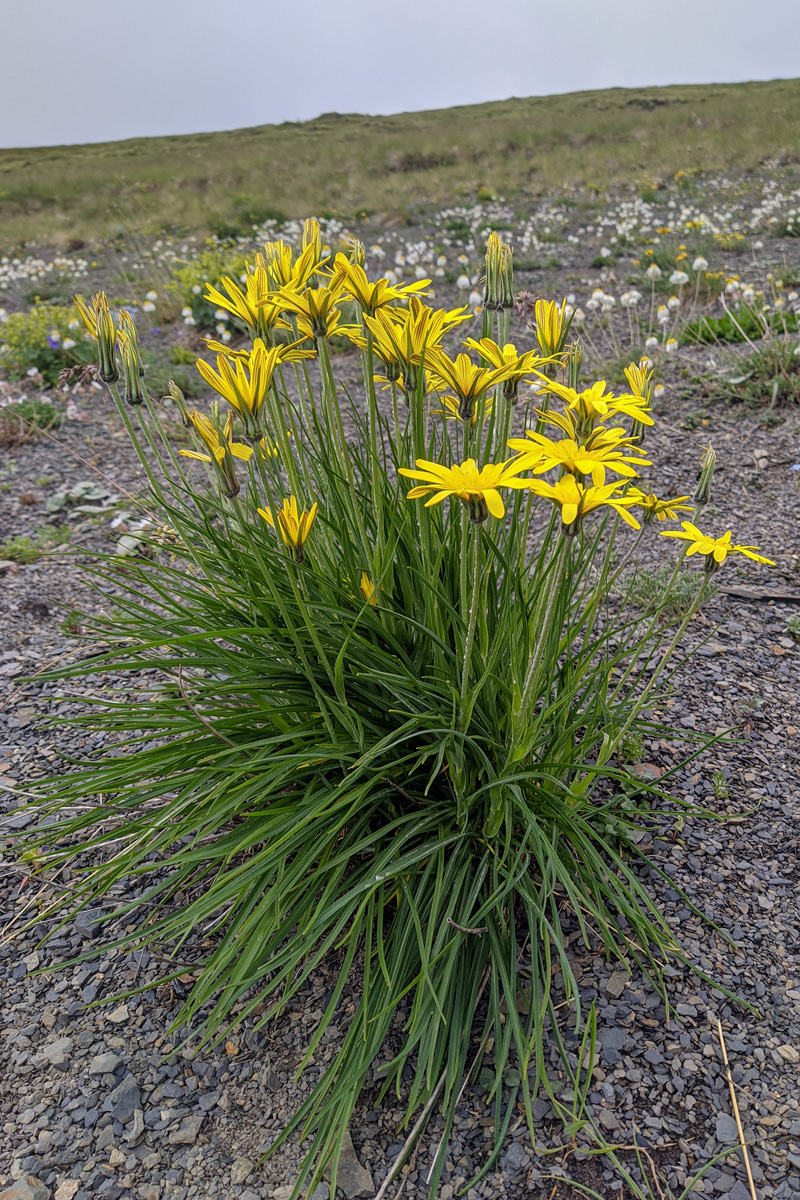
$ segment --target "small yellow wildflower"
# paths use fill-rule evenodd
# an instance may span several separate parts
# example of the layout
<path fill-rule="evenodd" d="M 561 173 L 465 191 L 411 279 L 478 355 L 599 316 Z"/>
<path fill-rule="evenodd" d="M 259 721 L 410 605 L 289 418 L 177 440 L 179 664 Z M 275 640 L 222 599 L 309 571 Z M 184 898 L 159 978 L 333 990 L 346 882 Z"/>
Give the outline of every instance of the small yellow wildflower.
<path fill-rule="evenodd" d="M 534 494 L 550 500 L 560 508 L 565 535 L 578 533 L 582 519 L 592 511 L 601 507 L 611 507 L 627 524 L 636 529 L 640 528 L 639 522 L 627 510 L 634 503 L 631 499 L 618 493 L 619 484 L 615 481 L 602 487 L 586 486 L 576 480 L 574 476 L 568 474 L 556 483 L 551 484 L 538 480 L 529 481 L 528 486 Z"/>
<path fill-rule="evenodd" d="M 556 466 L 573 475 L 591 476 L 595 487 L 602 487 L 605 483 L 606 469 L 628 478 L 636 478 L 638 467 L 652 465 L 627 444 L 627 439 L 595 439 L 595 445 L 581 444 L 570 438 L 554 441 L 534 431 L 528 431 L 525 439 L 512 439 L 508 442 L 509 448 L 520 452 L 516 462 L 518 470 L 532 470 L 537 474 L 543 474 Z"/>
<path fill-rule="evenodd" d="M 629 394 L 616 396 L 612 393 L 606 393 L 606 382 L 602 380 L 579 392 L 565 385 L 550 381 L 545 384 L 545 390 L 559 396 L 569 409 L 574 411 L 581 428 L 590 428 L 599 421 L 603 421 L 609 416 L 626 415 L 649 426 L 654 424 L 642 397 Z"/>
<path fill-rule="evenodd" d="M 523 488 L 529 486 L 529 481 L 516 478 L 516 466 L 511 467 L 506 463 L 488 464 L 479 470 L 475 460 L 471 458 L 451 467 L 421 459 L 416 459 L 416 468 L 399 468 L 399 474 L 414 479 L 425 480 L 423 484 L 412 488 L 408 493 L 408 499 L 416 499 L 434 493 L 424 506 L 430 507 L 450 496 L 455 496 L 469 507 L 470 520 L 478 524 L 486 520 L 489 514 L 502 519 L 506 510 L 498 489 L 502 487 Z"/>
<path fill-rule="evenodd" d="M 436 390 L 452 389 L 456 396 L 459 406 L 459 414 L 463 420 L 472 420 L 477 399 L 497 384 L 503 382 L 515 373 L 514 365 L 507 365 L 497 368 L 489 368 L 476 366 L 466 353 L 459 353 L 454 360 L 438 347 L 428 353 L 426 363 L 429 367 L 429 380 Z"/>
<path fill-rule="evenodd" d="M 238 494 L 240 487 L 235 475 L 234 458 L 247 461 L 253 453 L 252 448 L 232 441 L 233 413 L 228 412 L 224 425 L 220 424 L 218 412 L 215 406 L 213 420 L 193 409 L 188 415 L 191 424 L 209 450 L 210 454 L 181 449 L 179 455 L 212 464 L 217 472 L 226 495 L 232 497 Z"/>
<path fill-rule="evenodd" d="M 682 496 L 671 499 L 660 499 L 653 493 L 645 493 L 636 487 L 630 487 L 626 494 L 627 499 L 633 498 L 636 507 L 641 507 L 645 524 L 655 520 L 662 522 L 666 520 L 677 520 L 680 512 L 694 511 L 693 505 L 684 503 L 690 498 L 686 496 Z"/>
<path fill-rule="evenodd" d="M 314 502 L 308 511 L 299 511 L 296 498 L 292 496 L 283 500 L 282 506 L 277 512 L 278 531 L 292 558 L 298 563 L 303 561 L 304 553 L 304 545 L 317 515 L 318 503 Z M 256 512 L 274 529 L 275 521 L 270 508 L 258 508 Z"/>
<path fill-rule="evenodd" d="M 203 360 L 197 359 L 196 366 L 203 379 L 235 409 L 243 422 L 246 436 L 253 440 L 259 440 L 264 434 L 263 412 L 275 369 L 283 358 L 283 347 L 277 346 L 268 349 L 262 339 L 257 338 L 251 351 L 239 355 L 233 360 L 226 354 L 217 354 L 217 371 Z"/>
<path fill-rule="evenodd" d="M 372 606 L 377 606 L 377 592 L 374 584 L 368 575 L 366 571 L 362 571 L 359 586 L 360 591 L 365 600 Z"/>
<path fill-rule="evenodd" d="M 344 291 L 357 302 L 361 309 L 372 316 L 381 308 L 397 300 L 405 299 L 414 294 L 421 293 L 432 283 L 429 279 L 421 279 L 405 285 L 391 286 L 385 278 L 370 282 L 362 266 L 349 260 L 342 252 L 335 257 L 331 283 L 335 286 L 341 285 Z"/>
<path fill-rule="evenodd" d="M 340 280 L 334 280 L 329 287 L 312 288 L 308 287 L 301 291 L 288 287 L 281 290 L 277 295 L 283 309 L 295 314 L 299 331 L 306 337 L 315 340 L 328 338 L 336 331 L 341 315 L 338 305 L 343 298 L 343 287 Z"/>
<path fill-rule="evenodd" d="M 569 331 L 570 321 L 566 314 L 567 303 L 564 299 L 560 306 L 555 302 L 542 299 L 535 301 L 534 312 L 534 321 L 537 340 L 542 353 L 546 356 L 554 356 L 563 350 L 565 340 Z"/>
<path fill-rule="evenodd" d="M 731 543 L 732 532 L 728 531 L 719 538 L 713 538 L 705 534 L 693 523 L 686 521 L 682 523 L 682 531 L 662 531 L 661 536 L 677 538 L 691 543 L 686 552 L 687 557 L 698 553 L 706 556 L 706 568 L 710 571 L 715 570 L 725 562 L 727 556 L 732 553 L 739 553 L 759 563 L 774 566 L 775 563 L 759 553 L 757 547 L 740 545 Z"/>
<path fill-rule="evenodd" d="M 257 254 L 253 269 L 247 272 L 244 292 L 235 280 L 227 276 L 222 278 L 221 283 L 226 295 L 208 283 L 204 299 L 229 312 L 244 323 L 253 339 L 260 338 L 268 345 L 272 344 L 274 330 L 291 328 L 282 318 L 280 305 L 276 303 L 267 264 L 262 255 Z"/>

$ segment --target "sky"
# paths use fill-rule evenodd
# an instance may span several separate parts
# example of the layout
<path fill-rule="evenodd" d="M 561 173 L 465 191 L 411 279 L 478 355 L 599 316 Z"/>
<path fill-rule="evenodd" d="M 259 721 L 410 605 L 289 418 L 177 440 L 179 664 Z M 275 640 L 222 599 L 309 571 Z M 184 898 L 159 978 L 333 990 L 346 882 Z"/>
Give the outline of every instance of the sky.
<path fill-rule="evenodd" d="M 796 0 L 528 0 L 252 0 L 3 0 L 0 46 L 0 147 L 72 144 L 143 136 L 220 130 L 306 119 L 331 111 L 384 114 L 535 95 L 604 88 L 800 77 L 800 3 Z"/>

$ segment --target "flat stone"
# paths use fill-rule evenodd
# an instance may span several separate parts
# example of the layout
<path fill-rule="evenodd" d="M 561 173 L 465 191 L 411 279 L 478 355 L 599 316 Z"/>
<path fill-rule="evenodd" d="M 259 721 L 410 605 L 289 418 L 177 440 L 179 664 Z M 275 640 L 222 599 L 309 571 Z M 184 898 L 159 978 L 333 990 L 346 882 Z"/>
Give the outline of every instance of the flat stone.
<path fill-rule="evenodd" d="M 54 1196 L 54 1200 L 72 1200 L 80 1187 L 79 1180 L 69 1179 L 63 1181 L 56 1190 Z"/>
<path fill-rule="evenodd" d="M 786 1044 L 778 1047 L 777 1052 L 784 1061 L 793 1064 L 800 1062 L 800 1053 L 792 1045 Z"/>
<path fill-rule="evenodd" d="M 608 1109 L 601 1108 L 598 1117 L 599 1123 L 608 1131 L 614 1131 L 620 1129 L 620 1122 L 614 1112 Z"/>
<path fill-rule="evenodd" d="M 53 1065 L 68 1061 L 73 1049 L 73 1040 L 68 1037 L 63 1037 L 50 1042 L 44 1045 L 41 1050 L 41 1054 Z"/>
<path fill-rule="evenodd" d="M 109 1095 L 103 1103 L 103 1110 L 110 1113 L 114 1119 L 124 1124 L 133 1116 L 135 1110 L 141 1107 L 140 1093 L 137 1081 L 132 1075 L 128 1075 Z"/>
<path fill-rule="evenodd" d="M 273 1200 L 289 1200 L 294 1190 L 293 1185 L 281 1185 L 274 1190 L 273 1195 Z"/>
<path fill-rule="evenodd" d="M 625 1044 L 627 1036 L 626 1030 L 618 1026 L 610 1026 L 601 1029 L 598 1034 L 598 1039 L 603 1050 L 607 1050 L 611 1049 L 621 1051 Z"/>
<path fill-rule="evenodd" d="M 123 1135 L 125 1142 L 131 1145 L 135 1144 L 141 1137 L 145 1130 L 144 1114 L 142 1108 L 138 1108 L 134 1110 L 131 1128 Z"/>
<path fill-rule="evenodd" d="M 51 1193 L 50 1188 L 35 1176 L 29 1174 L 19 1177 L 11 1187 L 0 1193 L 0 1200 L 50 1200 Z"/>
<path fill-rule="evenodd" d="M 324 1183 L 319 1183 L 310 1195 L 308 1200 L 329 1200 L 329 1187 Z"/>
<path fill-rule="evenodd" d="M 253 1171 L 254 1165 L 250 1160 L 244 1157 L 240 1157 L 235 1159 L 230 1168 L 232 1184 L 237 1185 L 244 1183 L 247 1178 Z"/>
<path fill-rule="evenodd" d="M 108 1052 L 96 1056 L 91 1060 L 88 1071 L 89 1076 L 104 1074 L 113 1074 L 121 1060 L 116 1054 Z"/>
<path fill-rule="evenodd" d="M 125 1022 L 129 1019 L 129 1012 L 127 1005 L 123 1004 L 105 1017 L 110 1022 L 116 1024 L 121 1024 Z"/>
<path fill-rule="evenodd" d="M 199 1113 L 184 1118 L 176 1130 L 170 1133 L 168 1137 L 168 1143 L 175 1145 L 189 1145 L 195 1142 L 205 1119 L 205 1114 Z"/>
<path fill-rule="evenodd" d="M 717 1141 L 724 1145 L 738 1144 L 740 1139 L 736 1123 L 733 1117 L 724 1113 L 720 1113 L 716 1119 L 715 1134 Z"/>
<path fill-rule="evenodd" d="M 110 1150 L 109 1159 L 109 1165 L 114 1168 L 124 1165 L 127 1157 L 126 1153 L 118 1148 L 114 1147 Z"/>
<path fill-rule="evenodd" d="M 349 1130 L 345 1130 L 337 1174 L 337 1187 L 343 1191 L 348 1200 L 353 1200 L 357 1197 L 374 1193 L 374 1188 L 371 1175 L 358 1160 Z"/>
<path fill-rule="evenodd" d="M 748 1187 L 738 1179 L 733 1185 L 728 1193 L 720 1198 L 720 1200 L 752 1200 L 751 1193 Z"/>
<path fill-rule="evenodd" d="M 627 971 L 621 969 L 613 972 L 606 984 L 606 993 L 615 999 L 619 999 L 628 983 L 630 977 Z"/>

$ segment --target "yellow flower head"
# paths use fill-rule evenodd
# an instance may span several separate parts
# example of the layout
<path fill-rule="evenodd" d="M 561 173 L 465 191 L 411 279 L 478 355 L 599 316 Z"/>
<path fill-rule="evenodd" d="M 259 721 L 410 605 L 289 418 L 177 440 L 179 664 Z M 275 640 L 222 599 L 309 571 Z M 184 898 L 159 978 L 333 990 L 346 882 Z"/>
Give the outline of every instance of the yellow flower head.
<path fill-rule="evenodd" d="M 253 269 L 247 272 L 244 291 L 231 277 L 223 277 L 221 285 L 226 295 L 208 283 L 204 299 L 227 311 L 244 323 L 253 339 L 260 338 L 268 345 L 272 344 L 274 330 L 291 328 L 280 316 L 280 306 L 276 303 L 266 262 L 262 255 L 257 254 Z"/>
<path fill-rule="evenodd" d="M 627 509 L 634 503 L 628 497 L 618 494 L 619 483 L 615 481 L 601 487 L 587 486 L 577 481 L 573 475 L 567 474 L 554 485 L 538 480 L 529 481 L 528 485 L 534 494 L 550 500 L 560 508 L 564 532 L 569 535 L 577 533 L 584 517 L 597 508 L 604 507 L 612 508 L 627 524 L 636 529 L 640 528 L 639 524 Z"/>
<path fill-rule="evenodd" d="M 92 299 L 90 307 L 81 297 L 76 296 L 74 302 L 91 336 L 98 344 L 98 371 L 101 381 L 108 383 L 113 383 L 120 379 L 116 361 L 116 348 L 117 332 L 105 292 L 100 290 Z"/>
<path fill-rule="evenodd" d="M 449 421 L 456 420 L 463 423 L 461 413 L 460 404 L 456 397 L 446 396 L 442 398 L 444 408 L 440 410 L 431 410 L 431 415 L 444 415 L 445 419 Z M 493 398 L 487 397 L 484 403 L 483 412 L 484 416 L 488 417 L 492 410 L 493 406 Z M 474 410 L 470 419 L 470 425 L 474 426 L 477 419 L 477 410 Z"/>
<path fill-rule="evenodd" d="M 295 314 L 299 333 L 313 340 L 328 338 L 336 331 L 341 315 L 338 305 L 343 297 L 343 287 L 341 281 L 333 280 L 330 286 L 317 288 L 307 287 L 301 292 L 290 287 L 282 289 L 278 295 L 283 309 Z"/>
<path fill-rule="evenodd" d="M 562 352 L 571 323 L 571 317 L 567 317 L 566 310 L 566 300 L 563 300 L 560 306 L 555 302 L 542 299 L 535 301 L 534 310 L 534 320 L 536 336 L 538 343 L 543 355 L 550 357 Z"/>
<path fill-rule="evenodd" d="M 265 243 L 264 254 L 270 285 L 276 291 L 289 288 L 295 291 L 301 291 L 307 286 L 316 270 L 324 264 L 316 256 L 316 248 L 313 243 L 305 246 L 295 260 L 293 248 L 282 240 Z"/>
<path fill-rule="evenodd" d="M 629 498 L 633 497 L 637 507 L 641 507 L 645 524 L 655 520 L 662 522 L 666 520 L 677 520 L 679 513 L 693 511 L 693 505 L 684 503 L 690 498 L 686 496 L 682 496 L 671 499 L 660 499 L 652 493 L 648 494 L 635 487 L 630 487 L 625 495 Z"/>
<path fill-rule="evenodd" d="M 215 406 L 212 419 L 193 409 L 188 415 L 191 425 L 207 447 L 209 454 L 181 449 L 179 453 L 185 457 L 209 463 L 214 467 L 220 479 L 225 494 L 230 497 L 237 495 L 240 489 L 235 473 L 234 457 L 247 462 L 254 451 L 249 447 L 232 441 L 233 413 L 229 412 L 223 426 L 220 422 L 217 408 Z"/>
<path fill-rule="evenodd" d="M 550 381 L 546 383 L 545 390 L 558 396 L 575 415 L 580 430 L 591 429 L 594 425 L 610 416 L 624 415 L 647 425 L 653 425 L 653 420 L 649 415 L 644 401 L 641 397 L 629 394 L 616 396 L 612 393 L 606 393 L 606 382 L 602 380 L 595 383 L 589 388 L 579 392 L 565 385 Z"/>
<path fill-rule="evenodd" d="M 465 307 L 450 311 L 428 307 L 416 296 L 411 295 L 408 309 L 383 307 L 372 317 L 365 313 L 364 322 L 373 335 L 373 348 L 376 355 L 384 363 L 389 381 L 399 381 L 407 394 L 415 391 L 422 362 L 428 363 L 431 353 L 440 343 L 446 332 L 469 317 Z"/>
<path fill-rule="evenodd" d="M 534 431 L 528 431 L 525 439 L 509 439 L 508 447 L 519 452 L 515 461 L 518 470 L 533 470 L 535 474 L 542 474 L 558 466 L 571 475 L 591 476 L 595 487 L 602 487 L 605 483 L 606 469 L 628 478 L 636 477 L 638 467 L 652 465 L 627 444 L 627 439 L 596 438 L 590 443 L 581 444 L 570 438 L 554 441 Z"/>
<path fill-rule="evenodd" d="M 429 507 L 453 495 L 468 506 L 470 518 L 474 523 L 481 523 L 490 514 L 501 519 L 506 510 L 498 489 L 502 487 L 523 488 L 529 486 L 529 481 L 516 478 L 516 466 L 511 467 L 506 463 L 488 464 L 479 470 L 474 459 L 469 458 L 461 464 L 450 467 L 417 458 L 415 469 L 400 468 L 398 473 L 406 477 L 424 480 L 422 485 L 413 487 L 408 493 L 408 499 L 420 498 L 433 493 L 424 506 Z"/>
<path fill-rule="evenodd" d="M 377 592 L 374 584 L 368 575 L 366 571 L 362 571 L 359 586 L 360 591 L 365 600 L 372 606 L 377 606 Z"/>
<path fill-rule="evenodd" d="M 649 405 L 652 399 L 652 381 L 653 369 L 649 364 L 649 360 L 643 357 L 638 364 L 631 363 L 625 370 L 625 376 L 633 396 L 639 398 Z"/>
<path fill-rule="evenodd" d="M 285 499 L 277 514 L 278 530 L 294 561 L 302 562 L 304 555 L 304 544 L 316 518 L 318 506 L 315 501 L 308 511 L 299 512 L 296 498 L 292 496 Z M 274 529 L 275 521 L 270 508 L 258 508 L 256 512 Z"/>
<path fill-rule="evenodd" d="M 454 360 L 437 346 L 427 357 L 429 381 L 436 390 L 452 389 L 459 403 L 459 414 L 463 420 L 471 420 L 475 409 L 475 402 L 482 395 L 497 384 L 503 382 L 514 374 L 515 369 L 513 365 L 506 365 L 496 368 L 477 367 L 465 353 L 459 353 Z"/>
<path fill-rule="evenodd" d="M 759 563 L 774 566 L 775 563 L 760 554 L 756 547 L 731 544 L 732 533 L 728 531 L 720 537 L 716 539 L 704 534 L 697 526 L 688 521 L 683 521 L 681 530 L 662 531 L 661 536 L 677 538 L 691 543 L 686 552 L 687 557 L 698 553 L 706 556 L 706 569 L 713 572 L 724 563 L 730 553 L 739 553 Z"/>
<path fill-rule="evenodd" d="M 428 279 L 422 279 L 406 285 L 390 286 L 385 277 L 370 283 L 362 266 L 352 261 L 341 252 L 335 257 L 331 280 L 333 286 L 340 285 L 345 293 L 354 299 L 362 310 L 372 316 L 381 308 L 395 301 L 405 299 L 414 294 L 424 294 L 424 290 L 432 282 Z"/>
<path fill-rule="evenodd" d="M 483 338 L 479 340 L 468 338 L 463 344 L 475 351 L 494 368 L 508 370 L 509 374 L 505 378 L 503 389 L 504 398 L 513 404 L 517 402 L 519 385 L 523 377 L 541 368 L 547 362 L 536 351 L 518 352 L 514 344 L 506 343 L 502 347 L 491 338 Z"/>
<path fill-rule="evenodd" d="M 217 371 L 203 360 L 198 359 L 196 365 L 203 379 L 235 409 L 243 422 L 246 436 L 256 441 L 264 435 L 264 425 L 263 412 L 275 369 L 282 360 L 284 348 L 279 345 L 268 349 L 262 339 L 256 339 L 252 350 L 232 359 L 225 354 L 217 354 Z"/>

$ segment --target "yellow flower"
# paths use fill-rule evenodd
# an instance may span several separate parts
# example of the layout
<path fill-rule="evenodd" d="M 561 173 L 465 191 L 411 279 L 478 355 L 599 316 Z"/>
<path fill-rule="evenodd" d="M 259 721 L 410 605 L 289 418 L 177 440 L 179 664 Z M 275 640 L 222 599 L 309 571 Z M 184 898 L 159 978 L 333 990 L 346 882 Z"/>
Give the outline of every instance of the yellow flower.
<path fill-rule="evenodd" d="M 116 361 L 116 346 L 117 332 L 109 307 L 105 291 L 99 291 L 92 299 L 90 308 L 81 297 L 75 296 L 74 302 L 84 322 L 89 333 L 98 343 L 98 371 L 101 381 L 108 383 L 113 383 L 120 379 Z"/>
<path fill-rule="evenodd" d="M 545 390 L 558 396 L 576 415 L 580 429 L 589 428 L 611 415 L 624 415 L 649 426 L 654 424 L 642 397 L 629 394 L 616 396 L 612 393 L 606 393 L 606 382 L 602 380 L 595 383 L 589 388 L 579 392 L 565 385 L 550 381 L 545 386 Z"/>
<path fill-rule="evenodd" d="M 689 496 L 682 496 L 667 500 L 659 498 L 652 493 L 647 494 L 635 487 L 630 487 L 626 494 L 627 498 L 634 498 L 635 506 L 642 508 L 645 523 L 655 520 L 661 521 L 678 519 L 678 513 L 685 511 L 693 511 L 693 505 L 684 503 L 688 500 Z"/>
<path fill-rule="evenodd" d="M 372 333 L 374 351 L 384 364 L 390 381 L 395 382 L 399 380 L 405 392 L 410 393 L 416 390 L 419 368 L 423 361 L 428 359 L 446 332 L 469 317 L 465 306 L 455 310 L 433 309 L 423 304 L 417 296 L 410 296 L 408 309 L 385 307 L 379 309 L 374 317 L 364 314 L 364 322 Z M 367 344 L 359 342 L 358 337 L 348 334 L 356 344 Z"/>
<path fill-rule="evenodd" d="M 305 246 L 295 261 L 293 249 L 282 240 L 265 243 L 264 250 L 266 265 L 271 287 L 277 291 L 285 288 L 300 291 L 308 284 L 312 276 L 321 264 L 320 260 L 316 257 L 316 248 L 313 243 Z"/>
<path fill-rule="evenodd" d="M 253 452 L 251 447 L 232 441 L 233 414 L 229 412 L 224 424 L 220 425 L 218 411 L 215 405 L 213 420 L 193 409 L 188 415 L 191 424 L 209 450 L 210 454 L 180 449 L 180 455 L 212 464 L 220 478 L 225 494 L 230 497 L 237 495 L 240 489 L 235 473 L 233 458 L 248 461 Z"/>
<path fill-rule="evenodd" d="M 377 606 L 377 594 L 375 586 L 366 571 L 362 571 L 359 586 L 362 595 L 367 602 L 373 606 Z"/>
<path fill-rule="evenodd" d="M 543 366 L 546 361 L 535 350 L 519 353 L 514 345 L 510 343 L 501 346 L 490 338 L 483 338 L 479 341 L 468 337 L 463 344 L 475 351 L 492 366 L 499 369 L 506 368 L 510 371 L 504 382 L 503 392 L 504 398 L 512 403 L 517 403 L 519 385 L 523 377 Z"/>
<path fill-rule="evenodd" d="M 488 464 L 479 470 L 474 459 L 469 458 L 461 464 L 450 467 L 420 459 L 416 459 L 416 469 L 400 468 L 398 473 L 406 477 L 424 480 L 422 485 L 413 487 L 408 493 L 407 499 L 413 499 L 434 494 L 425 502 L 427 508 L 451 496 L 455 496 L 470 508 L 469 516 L 474 523 L 481 523 L 490 514 L 501 519 L 506 510 L 498 489 L 502 487 L 523 488 L 529 486 L 529 481 L 516 478 L 516 467 L 511 467 L 506 463 Z"/>
<path fill-rule="evenodd" d="M 641 528 L 639 523 L 627 510 L 633 502 L 628 497 L 616 494 L 620 484 L 616 481 L 601 487 L 586 486 L 576 480 L 574 476 L 568 474 L 556 483 L 551 484 L 538 480 L 529 481 L 528 486 L 533 493 L 549 500 L 559 506 L 565 534 L 573 534 L 577 532 L 584 517 L 597 508 L 608 507 L 613 508 L 625 522 L 635 529 Z"/>
<path fill-rule="evenodd" d="M 316 357 L 316 348 L 304 348 L 302 341 L 289 343 L 284 343 L 274 347 L 278 352 L 278 359 L 279 363 L 299 361 L 303 359 Z M 225 344 L 209 338 L 204 338 L 205 344 L 209 350 L 218 354 L 222 354 L 233 361 L 238 360 L 248 364 L 252 351 L 249 349 L 233 349 Z"/>
<path fill-rule="evenodd" d="M 649 404 L 652 398 L 652 381 L 653 369 L 649 364 L 649 360 L 643 357 L 638 364 L 631 363 L 624 372 L 632 394 Z"/>
<path fill-rule="evenodd" d="M 649 461 L 640 457 L 637 452 L 625 454 L 623 450 L 630 450 L 626 439 L 619 440 L 604 438 L 594 439 L 592 444 L 579 444 L 573 439 L 552 440 L 534 431 L 528 431 L 525 439 L 512 439 L 508 441 L 509 448 L 519 451 L 516 461 L 518 470 L 532 470 L 537 474 L 542 474 L 555 467 L 560 467 L 569 474 L 584 476 L 591 475 L 595 487 L 603 487 L 607 469 L 628 478 L 636 478 L 638 467 L 651 465 Z"/>
<path fill-rule="evenodd" d="M 282 360 L 283 347 L 277 346 L 267 349 L 262 339 L 257 338 L 251 351 L 232 360 L 227 355 L 217 354 L 217 371 L 203 360 L 198 359 L 196 365 L 203 379 L 235 409 L 243 422 L 246 436 L 254 441 L 260 439 L 264 433 L 263 411 L 275 368 Z"/>
<path fill-rule="evenodd" d="M 295 314 L 299 331 L 305 336 L 314 340 L 331 337 L 338 325 L 341 315 L 338 305 L 343 297 L 341 283 L 333 281 L 330 287 L 313 288 L 308 286 L 301 292 L 290 287 L 282 289 L 278 294 L 280 302 L 284 310 Z"/>
<path fill-rule="evenodd" d="M 720 537 L 716 539 L 704 534 L 698 527 L 686 520 L 682 525 L 682 531 L 662 531 L 661 536 L 677 538 L 691 543 L 686 552 L 687 557 L 698 553 L 706 556 L 706 568 L 711 571 L 715 570 L 724 563 L 727 556 L 732 553 L 740 553 L 759 563 L 774 566 L 775 563 L 758 553 L 756 547 L 731 544 L 732 531 L 728 531 Z"/>
<path fill-rule="evenodd" d="M 304 555 L 304 544 L 316 518 L 318 506 L 315 501 L 308 511 L 299 512 L 296 498 L 292 496 L 285 499 L 277 514 L 278 530 L 294 561 L 302 562 Z M 257 512 L 271 527 L 276 528 L 272 512 L 269 508 L 258 508 Z"/>
<path fill-rule="evenodd" d="M 540 349 L 545 356 L 552 356 L 562 352 L 571 322 L 571 317 L 566 316 L 566 300 L 563 300 L 560 306 L 554 301 L 548 301 L 542 299 L 535 301 L 534 312 L 535 332 Z"/>
<path fill-rule="evenodd" d="M 272 345 L 272 336 L 275 328 L 286 329 L 291 328 L 280 316 L 281 310 L 275 299 L 266 263 L 262 255 L 257 254 L 253 271 L 248 271 L 245 282 L 245 291 L 230 277 L 223 277 L 221 284 L 227 294 L 223 295 L 218 289 L 209 284 L 204 299 L 229 312 L 246 325 L 253 339 L 260 338 L 268 345 Z"/>
<path fill-rule="evenodd" d="M 453 389 L 459 404 L 459 414 L 463 420 L 471 420 L 474 413 L 476 400 L 488 390 L 507 379 L 513 374 L 515 369 L 513 365 L 508 365 L 498 368 L 477 367 L 465 353 L 459 353 L 454 360 L 438 347 L 427 355 L 426 364 L 429 369 L 429 381 L 436 390 Z"/>
<path fill-rule="evenodd" d="M 333 286 L 341 285 L 345 293 L 354 299 L 362 310 L 372 316 L 380 309 L 394 301 L 404 299 L 416 293 L 423 293 L 430 283 L 430 279 L 422 279 L 406 285 L 390 286 L 387 280 L 383 278 L 370 282 L 362 266 L 349 260 L 342 252 L 335 257 L 331 280 Z"/>
<path fill-rule="evenodd" d="M 446 420 L 454 420 L 463 421 L 458 400 L 453 397 L 447 396 L 442 399 L 444 410 L 432 410 L 431 415 L 444 415 Z M 484 416 L 488 416 L 492 412 L 493 402 L 492 397 L 488 397 L 485 401 L 484 406 Z M 470 424 L 474 426 L 477 418 L 477 411 L 473 411 L 472 415 L 470 419 Z"/>

